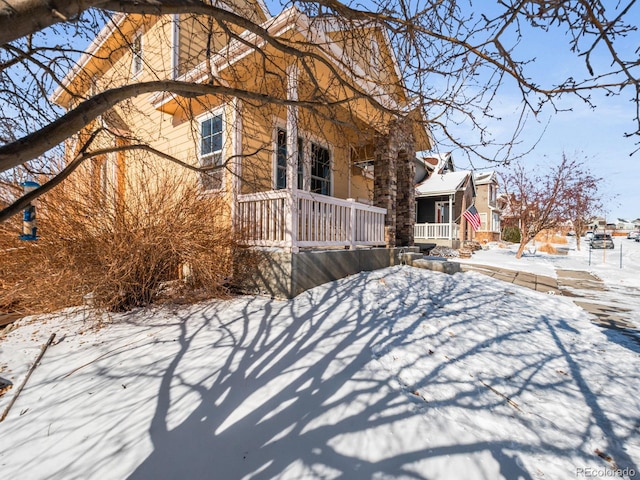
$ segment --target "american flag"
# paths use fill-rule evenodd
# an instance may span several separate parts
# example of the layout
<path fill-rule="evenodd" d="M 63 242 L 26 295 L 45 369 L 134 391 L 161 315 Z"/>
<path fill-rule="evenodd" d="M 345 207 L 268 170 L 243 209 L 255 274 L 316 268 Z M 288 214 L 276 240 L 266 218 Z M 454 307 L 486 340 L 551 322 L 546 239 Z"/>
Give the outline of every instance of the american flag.
<path fill-rule="evenodd" d="M 463 213 L 463 217 L 469 222 L 472 227 L 475 232 L 480 228 L 481 224 L 481 219 L 477 210 L 473 204 Z"/>

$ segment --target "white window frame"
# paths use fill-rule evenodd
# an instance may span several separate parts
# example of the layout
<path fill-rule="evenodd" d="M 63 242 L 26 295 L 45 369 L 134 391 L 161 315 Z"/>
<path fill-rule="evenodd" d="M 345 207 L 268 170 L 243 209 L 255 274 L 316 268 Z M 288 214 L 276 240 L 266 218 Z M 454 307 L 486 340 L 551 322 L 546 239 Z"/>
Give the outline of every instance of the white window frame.
<path fill-rule="evenodd" d="M 137 30 L 134 34 L 132 38 L 131 46 L 132 56 L 131 71 L 132 79 L 140 75 L 144 69 L 144 47 L 143 34 L 142 30 Z M 139 40 L 139 50 L 136 49 L 136 44 Z"/>
<path fill-rule="evenodd" d="M 313 178 L 319 179 L 322 181 L 327 181 L 329 185 L 327 196 L 333 196 L 334 183 L 333 180 L 333 152 L 329 145 L 323 142 L 319 142 L 314 139 L 310 139 L 306 141 L 305 150 L 305 155 L 308 155 L 308 162 L 309 167 L 308 176 L 308 182 L 305 182 L 308 186 L 309 191 L 311 191 L 311 183 Z M 312 149 L 313 144 L 327 151 L 329 158 L 329 171 L 328 180 L 321 177 L 314 177 L 312 174 L 312 160 L 313 162 Z"/>
<path fill-rule="evenodd" d="M 499 232 L 501 231 L 500 220 L 500 215 L 497 213 L 493 212 L 492 215 L 492 231 L 495 232 Z"/>
<path fill-rule="evenodd" d="M 278 186 L 278 172 L 279 168 L 278 161 L 278 157 L 279 153 L 278 148 L 278 132 L 281 130 L 288 134 L 285 123 L 279 122 L 275 124 L 273 139 L 274 150 L 273 159 L 273 170 L 272 174 L 273 182 L 273 189 L 275 190 L 287 188 L 286 181 L 286 169 L 285 172 L 285 187 Z M 299 151 L 298 152 L 298 160 L 302 160 L 304 164 L 304 138 L 302 135 L 298 135 L 298 142 L 302 141 L 302 149 L 300 149 L 300 144 L 298 144 Z M 302 179 L 299 178 L 298 185 L 298 189 L 302 189 L 304 185 L 304 169 L 302 172 Z M 304 168 L 303 164 L 301 168 Z"/>
<path fill-rule="evenodd" d="M 481 231 L 490 231 L 486 212 L 479 212 L 480 219 L 481 221 L 481 225 L 479 229 Z"/>
<path fill-rule="evenodd" d="M 302 148 L 299 153 L 299 159 L 302 159 L 302 186 L 301 190 L 310 191 L 311 185 L 311 159 L 312 143 L 327 150 L 329 155 L 329 192 L 327 196 L 333 196 L 335 187 L 334 180 L 334 149 L 332 145 L 316 136 L 299 129 L 297 138 L 302 140 Z M 274 189 L 278 189 L 277 181 L 278 165 L 278 130 L 282 130 L 288 134 L 286 127 L 286 123 L 279 120 L 274 122 L 273 135 L 273 143 L 272 182 Z"/>
<path fill-rule="evenodd" d="M 226 126 L 226 110 L 223 106 L 214 110 L 205 113 L 197 117 L 198 126 L 197 139 L 198 163 L 200 167 L 215 165 L 223 166 L 223 153 L 225 149 L 225 144 L 227 139 Z M 206 154 L 202 154 L 202 126 L 204 122 L 211 120 L 217 116 L 221 116 L 221 140 L 220 149 Z M 200 173 L 200 184 L 204 191 L 209 192 L 216 192 L 224 189 L 225 181 L 224 169 L 220 168 L 218 171 L 222 177 L 219 188 L 205 188 L 205 183 L 203 179 L 204 172 Z"/>

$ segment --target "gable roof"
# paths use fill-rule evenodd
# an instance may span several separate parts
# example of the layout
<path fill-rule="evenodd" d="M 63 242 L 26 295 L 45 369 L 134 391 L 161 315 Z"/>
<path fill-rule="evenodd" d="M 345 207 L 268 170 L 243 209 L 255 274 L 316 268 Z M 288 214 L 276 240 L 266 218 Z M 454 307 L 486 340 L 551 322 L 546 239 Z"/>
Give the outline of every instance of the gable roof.
<path fill-rule="evenodd" d="M 238 0 L 245 1 L 257 6 L 266 19 L 259 26 L 274 37 L 299 35 L 305 45 L 315 45 L 323 49 L 325 58 L 332 67 L 351 79 L 358 88 L 384 107 L 379 113 L 378 125 L 387 124 L 389 114 L 386 110 L 399 112 L 414 120 L 414 133 L 417 149 L 432 148 L 433 139 L 424 119 L 424 112 L 413 104 L 407 96 L 406 88 L 391 43 L 385 30 L 379 27 L 369 27 L 370 31 L 380 40 L 379 45 L 391 61 L 385 63 L 385 69 L 393 80 L 388 84 L 394 88 L 387 88 L 383 82 L 371 77 L 362 65 L 340 60 L 350 55 L 348 47 L 333 39 L 330 34 L 344 29 L 343 25 L 329 18 L 322 19 L 308 16 L 293 6 L 284 10 L 274 17 L 270 15 L 262 0 Z M 212 77 L 213 71 L 219 74 L 237 64 L 250 55 L 257 55 L 256 51 L 263 52 L 269 45 L 267 41 L 255 32 L 246 30 L 209 58 L 175 80 L 196 83 L 207 83 Z M 92 62 L 100 61 L 96 54 L 111 36 L 124 33 L 122 26 L 130 15 L 118 14 L 107 24 L 63 80 L 52 96 L 54 102 L 66 107 L 70 98 L 67 90 L 82 70 L 87 68 Z M 159 91 L 147 97 L 155 109 L 174 114 L 177 108 L 176 100 L 180 95 L 169 92 Z M 372 122 L 371 108 L 361 106 L 351 109 L 364 121 Z M 356 97 L 353 102 L 367 102 L 366 98 Z"/>
<path fill-rule="evenodd" d="M 451 172 L 440 174 L 434 173 L 426 180 L 416 187 L 416 196 L 425 196 L 450 195 L 455 193 L 464 187 L 471 174 L 470 170 L 465 170 L 463 171 Z"/>
<path fill-rule="evenodd" d="M 416 157 L 421 161 L 428 172 L 441 173 L 445 171 L 453 172 L 455 169 L 451 152 L 436 153 L 430 152 L 417 152 Z"/>
<path fill-rule="evenodd" d="M 476 185 L 481 185 L 488 184 L 494 181 L 497 181 L 497 176 L 495 171 L 490 171 L 486 172 L 481 172 L 483 173 L 475 172 L 473 173 L 474 177 L 474 181 Z"/>

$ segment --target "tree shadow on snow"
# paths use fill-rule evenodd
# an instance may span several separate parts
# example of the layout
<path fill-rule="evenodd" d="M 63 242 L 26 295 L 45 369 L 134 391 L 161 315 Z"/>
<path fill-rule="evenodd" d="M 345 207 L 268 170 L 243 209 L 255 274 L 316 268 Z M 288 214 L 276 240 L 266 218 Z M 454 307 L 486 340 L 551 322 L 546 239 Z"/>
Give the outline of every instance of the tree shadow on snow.
<path fill-rule="evenodd" d="M 558 333 L 558 325 L 541 316 L 534 332 L 516 319 L 486 331 L 477 330 L 491 322 L 477 322 L 477 315 L 491 311 L 499 320 L 509 316 L 508 290 L 488 295 L 482 288 L 490 280 L 477 278 L 477 289 L 458 290 L 456 276 L 441 276 L 426 291 L 418 289 L 422 273 L 407 266 L 391 271 L 408 276 L 408 289 L 393 295 L 393 276 L 378 271 L 354 276 L 306 293 L 289 302 L 255 297 L 235 309 L 222 302 L 205 305 L 198 321 L 186 313 L 178 322 L 180 331 L 175 354 L 160 376 L 153 418 L 147 432 L 154 449 L 129 477 L 135 479 L 213 478 L 218 479 L 262 478 L 447 478 L 446 472 L 428 471 L 430 464 L 439 469 L 450 458 L 472 462 L 490 462 L 503 478 L 534 478 L 519 457 L 536 453 L 592 459 L 587 446 L 576 454 L 574 447 L 558 446 L 542 436 L 536 441 L 474 431 L 474 414 L 491 410 L 507 424 L 513 422 L 537 435 L 526 416 L 526 400 L 512 407 L 505 398 L 518 400 L 522 394 L 548 389 L 562 389 L 575 382 L 593 414 L 593 421 L 610 439 L 620 467 L 636 467 L 613 433 L 613 427 Z M 513 345 L 529 341 L 532 335 L 550 335 L 558 348 L 535 355 L 519 355 Z M 461 438 L 437 438 L 439 411 L 458 411 L 454 424 L 461 424 Z M 570 376 L 552 381 L 541 373 L 560 360 L 568 365 Z M 417 356 L 397 359 L 408 363 L 395 369 L 393 356 L 407 348 Z M 416 345 L 425 345 L 420 351 L 410 348 Z M 424 441 L 407 444 L 414 437 Z M 408 435 L 407 428 L 419 430 Z"/>

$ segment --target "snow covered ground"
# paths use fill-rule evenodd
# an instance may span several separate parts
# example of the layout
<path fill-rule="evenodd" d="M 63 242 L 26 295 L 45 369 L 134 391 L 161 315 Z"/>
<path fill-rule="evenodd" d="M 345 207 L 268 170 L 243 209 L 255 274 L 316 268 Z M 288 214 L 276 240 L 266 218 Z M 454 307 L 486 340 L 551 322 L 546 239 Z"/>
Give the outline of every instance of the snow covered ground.
<path fill-rule="evenodd" d="M 630 312 L 623 314 L 640 329 L 640 243 L 621 237 L 614 237 L 614 249 L 589 250 L 583 239 L 580 252 L 576 248 L 576 237 L 567 237 L 568 244 L 555 246 L 566 251 L 566 255 L 549 255 L 540 251 L 541 242 L 534 242 L 520 260 L 515 258 L 516 245 L 511 245 L 507 248 L 498 248 L 496 244 L 491 244 L 488 249 L 475 252 L 471 259 L 459 259 L 460 262 L 499 266 L 504 268 L 555 277 L 558 270 L 577 270 L 589 272 L 603 281 L 608 291 L 597 293 L 597 301 Z M 585 292 L 590 296 L 595 296 L 596 292 Z"/>
<path fill-rule="evenodd" d="M 4 422 L 0 423 L 0 470 L 2 478 L 21 479 L 167 479 L 324 478 L 365 479 L 545 479 L 637 477 L 640 466 L 640 346 L 626 335 L 596 326 L 569 298 L 537 292 L 471 272 L 450 276 L 403 265 L 373 272 L 365 272 L 314 289 L 288 302 L 253 296 L 186 306 L 163 306 L 104 318 L 105 326 L 96 329 L 85 311 L 72 311 L 23 323 L 0 341 L 0 376 L 19 384 L 51 332 L 57 335 Z M 578 268 L 595 272 L 614 290 L 630 292 L 618 302 L 634 308 L 639 286 L 640 245 L 621 239 L 602 265 L 585 263 L 585 252 L 573 252 L 556 260 L 536 253 L 515 262 L 512 250 L 499 249 L 477 252 L 472 260 L 553 275 L 554 268 Z M 611 263 L 623 241 L 623 270 Z M 0 398 L 0 411 L 5 409 L 16 387 Z"/>

